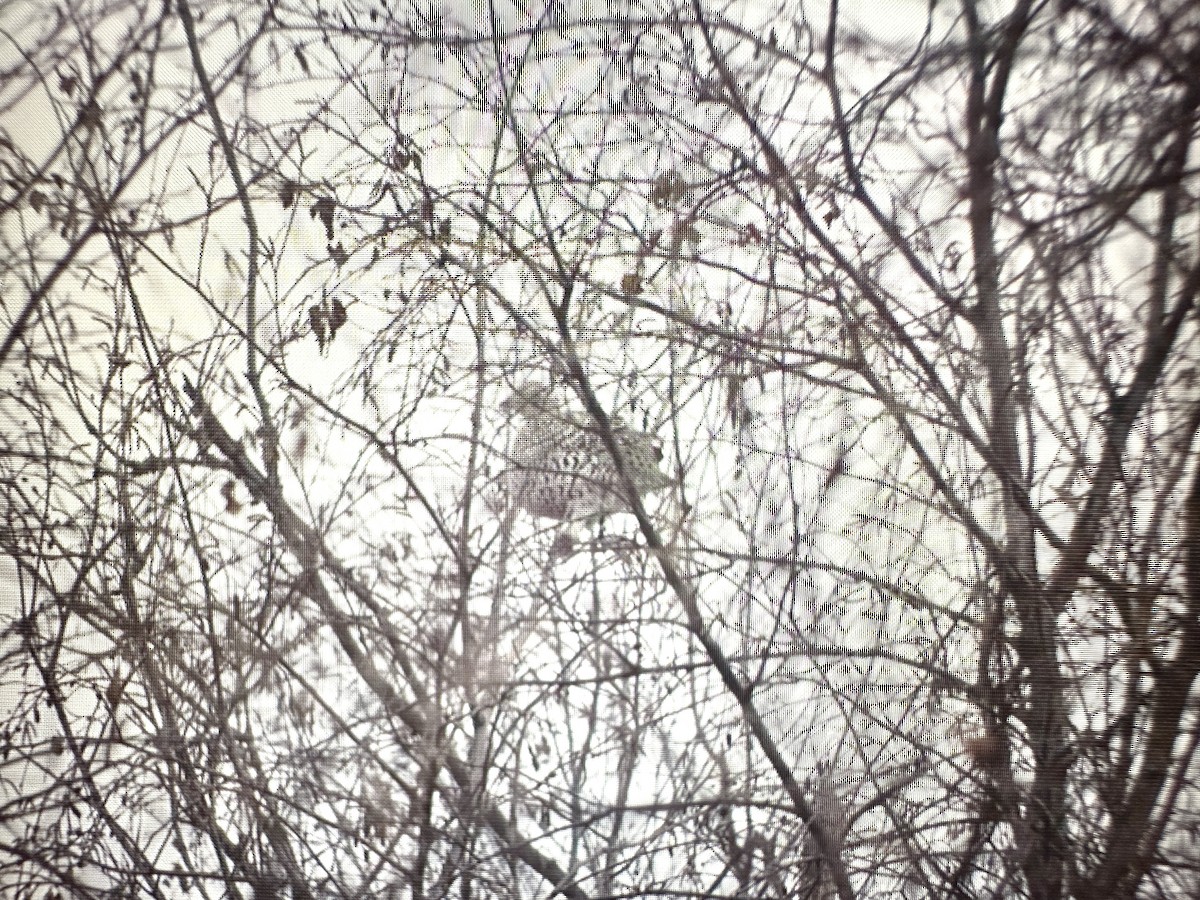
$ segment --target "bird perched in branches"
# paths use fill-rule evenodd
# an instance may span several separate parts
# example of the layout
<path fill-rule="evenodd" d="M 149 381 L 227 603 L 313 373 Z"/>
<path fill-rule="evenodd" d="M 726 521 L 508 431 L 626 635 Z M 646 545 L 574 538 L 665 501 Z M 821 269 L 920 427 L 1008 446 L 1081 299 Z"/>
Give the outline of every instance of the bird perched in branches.
<path fill-rule="evenodd" d="M 605 444 L 599 425 L 556 404 L 549 385 L 520 385 L 501 405 L 501 409 L 524 420 L 514 440 L 508 468 L 500 477 L 501 486 L 513 508 L 521 508 L 538 517 L 567 522 L 585 521 L 631 508 L 626 486 L 616 463 Z M 620 452 L 624 472 L 639 497 L 657 491 L 674 483 L 658 466 L 664 457 L 661 443 L 656 436 L 612 420 L 612 436 Z"/>

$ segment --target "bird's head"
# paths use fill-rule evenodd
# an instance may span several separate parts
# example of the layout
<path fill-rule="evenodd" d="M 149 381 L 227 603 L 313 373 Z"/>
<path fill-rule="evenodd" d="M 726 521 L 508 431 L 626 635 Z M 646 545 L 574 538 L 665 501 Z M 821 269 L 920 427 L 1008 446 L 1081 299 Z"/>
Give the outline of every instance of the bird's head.
<path fill-rule="evenodd" d="M 551 387 L 542 383 L 531 381 L 525 381 L 515 385 L 510 395 L 500 402 L 499 408 L 505 415 L 517 415 L 527 418 L 534 418 L 540 416 L 550 407 Z"/>

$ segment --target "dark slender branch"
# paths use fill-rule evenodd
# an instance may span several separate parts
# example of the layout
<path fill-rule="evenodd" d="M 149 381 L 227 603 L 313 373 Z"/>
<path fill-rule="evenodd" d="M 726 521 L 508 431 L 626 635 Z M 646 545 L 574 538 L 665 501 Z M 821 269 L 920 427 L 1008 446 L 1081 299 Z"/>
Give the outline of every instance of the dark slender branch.
<path fill-rule="evenodd" d="M 325 545 L 319 533 L 300 517 L 272 487 L 267 477 L 253 465 L 239 442 L 235 441 L 206 403 L 198 388 L 186 382 L 183 389 L 193 401 L 199 439 L 217 447 L 230 463 L 234 472 L 254 497 L 267 508 L 289 551 L 303 568 L 302 590 L 317 606 L 324 622 L 332 629 L 343 652 L 370 691 L 376 696 L 386 710 L 415 735 L 430 735 L 435 708 L 423 694 L 411 668 L 406 671 L 407 680 L 416 697 L 415 703 L 406 699 L 374 661 L 355 636 L 355 626 L 351 616 L 341 610 L 326 586 L 322 571 L 329 571 L 361 599 L 372 594 Z M 480 815 L 511 855 L 542 877 L 553 891 L 570 900 L 589 900 L 589 894 L 552 859 L 534 848 L 495 803 L 479 799 Z M 447 771 L 462 790 L 470 790 L 476 781 L 470 764 L 447 751 L 442 756 Z M 403 656 L 396 656 L 397 664 L 403 664 Z"/>
<path fill-rule="evenodd" d="M 753 737 L 774 771 L 800 819 L 805 823 L 842 900 L 853 900 L 854 894 L 837 843 L 821 821 L 754 704 L 752 687 L 740 677 L 704 622 L 695 588 L 680 570 L 648 513 L 631 479 L 620 447 L 613 432 L 612 421 L 595 395 L 574 345 L 564 314 L 557 313 L 567 308 L 565 302 L 555 309 L 560 336 L 563 342 L 565 362 L 580 397 L 616 467 L 632 511 L 666 581 L 683 609 L 687 627 L 704 650 L 726 689 L 736 700 Z"/>
<path fill-rule="evenodd" d="M 273 478 L 277 475 L 279 451 L 277 430 L 261 384 L 260 368 L 257 361 L 258 348 L 256 335 L 257 319 L 258 246 L 259 242 L 256 218 L 246 185 L 241 173 L 236 153 L 229 138 L 217 105 L 217 99 L 210 79 L 205 68 L 196 33 L 194 21 L 187 0 L 177 0 L 177 9 L 185 32 L 192 61 L 218 141 L 234 182 L 236 192 L 243 209 L 247 230 L 246 328 L 247 340 L 246 355 L 247 377 L 260 412 L 263 437 L 263 455 L 268 474 Z"/>

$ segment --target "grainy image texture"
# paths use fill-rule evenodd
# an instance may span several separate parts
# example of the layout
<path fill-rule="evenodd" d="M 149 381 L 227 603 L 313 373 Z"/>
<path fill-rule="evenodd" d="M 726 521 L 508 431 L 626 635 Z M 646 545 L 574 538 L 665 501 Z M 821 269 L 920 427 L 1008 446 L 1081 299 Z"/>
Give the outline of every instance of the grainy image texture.
<path fill-rule="evenodd" d="M 1187 900 L 1200 885 L 1200 375 L 1200 5 L 1177 0 L 0 0 L 0 897 L 16 900 L 894 900 Z"/>

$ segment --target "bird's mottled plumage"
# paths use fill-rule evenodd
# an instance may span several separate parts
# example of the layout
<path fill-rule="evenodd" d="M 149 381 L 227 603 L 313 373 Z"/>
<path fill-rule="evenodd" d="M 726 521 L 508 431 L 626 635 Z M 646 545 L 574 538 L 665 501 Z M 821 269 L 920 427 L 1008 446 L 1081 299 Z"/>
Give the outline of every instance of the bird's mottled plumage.
<path fill-rule="evenodd" d="M 509 467 L 501 476 L 502 487 L 510 502 L 536 516 L 563 521 L 578 521 L 629 509 L 629 501 L 621 477 L 596 425 L 554 406 L 548 387 L 522 386 L 501 407 L 525 420 L 514 440 Z M 672 480 L 658 468 L 664 454 L 656 436 L 613 421 L 612 432 L 628 476 L 638 495 L 645 495 L 671 485 Z"/>

